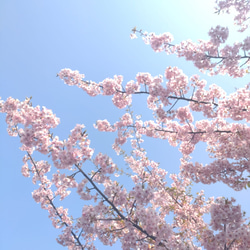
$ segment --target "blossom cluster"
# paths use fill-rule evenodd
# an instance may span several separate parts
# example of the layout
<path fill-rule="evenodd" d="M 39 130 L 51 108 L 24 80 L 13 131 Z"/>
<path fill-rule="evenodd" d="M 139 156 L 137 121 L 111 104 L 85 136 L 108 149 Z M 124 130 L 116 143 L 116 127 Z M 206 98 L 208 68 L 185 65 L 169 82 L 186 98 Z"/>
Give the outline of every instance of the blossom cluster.
<path fill-rule="evenodd" d="M 204 231 L 202 236 L 208 240 L 203 240 L 202 245 L 207 249 L 222 249 L 222 246 L 224 246 L 224 249 L 249 249 L 250 245 L 250 233 L 249 229 L 246 225 L 242 225 L 242 214 L 241 209 L 239 205 L 235 206 L 232 204 L 236 201 L 233 198 L 230 200 L 220 197 L 216 199 L 216 203 L 211 206 L 211 221 L 210 225 L 212 229 L 208 229 Z M 219 233 L 214 234 L 215 230 Z"/>
<path fill-rule="evenodd" d="M 109 199 L 113 199 L 113 204 L 120 205 L 128 199 L 135 199 L 137 204 L 145 206 L 150 203 L 157 207 L 165 207 L 160 198 L 155 198 L 161 196 L 165 201 L 174 199 L 175 189 L 170 189 L 166 196 L 159 186 L 154 183 L 158 181 L 162 182 L 162 173 L 158 172 L 153 162 L 146 160 L 143 149 L 136 144 L 141 143 L 143 135 L 156 138 L 167 139 L 172 146 L 180 145 L 179 149 L 183 156 L 181 160 L 181 178 L 189 179 L 206 184 L 222 181 L 230 187 L 236 190 L 241 190 L 249 184 L 249 180 L 243 176 L 250 172 L 248 147 L 249 143 L 249 130 L 247 126 L 236 122 L 245 120 L 249 121 L 248 109 L 249 105 L 249 86 L 239 89 L 235 93 L 227 95 L 223 89 L 213 83 L 206 89 L 206 81 L 193 74 L 189 79 L 181 69 L 168 67 L 165 72 L 166 84 L 164 88 L 163 77 L 159 76 L 154 77 L 148 73 L 138 73 L 135 81 L 129 81 L 125 87 L 119 89 L 115 83 L 111 93 L 115 96 L 118 92 L 122 102 L 125 96 L 131 98 L 136 94 L 148 94 L 147 102 L 148 106 L 153 112 L 155 120 L 144 121 L 139 117 L 134 121 L 130 113 L 125 113 L 119 121 L 113 124 L 106 120 L 98 120 L 95 126 L 99 131 L 108 132 L 118 132 L 113 147 L 119 155 L 122 146 L 130 138 L 134 156 L 141 159 L 136 161 L 133 157 L 126 157 L 126 161 L 136 174 L 131 177 L 135 184 L 134 189 L 128 193 L 124 189 L 121 193 L 118 185 L 101 176 L 102 170 L 94 179 L 100 183 L 106 183 L 104 193 Z M 214 202 L 210 201 L 205 206 L 204 199 L 199 213 L 200 205 L 194 204 L 184 210 L 183 206 L 177 207 L 173 204 L 174 210 L 177 215 L 175 219 L 175 225 L 186 235 L 186 239 L 194 238 L 197 233 L 197 225 L 203 228 L 207 228 L 205 232 L 199 229 L 200 234 L 205 235 L 210 231 L 199 215 L 209 212 L 209 208 Z M 214 161 L 206 165 L 199 163 L 193 163 L 189 160 L 189 156 L 194 150 L 199 141 L 207 143 L 207 149 Z M 216 28 L 213 32 L 221 32 L 221 36 L 217 38 L 219 43 L 225 42 L 227 30 Z M 133 227 L 131 239 L 128 232 L 123 239 L 127 239 L 126 244 L 131 240 L 131 247 L 135 245 L 132 241 L 137 239 Z M 202 113 L 208 120 L 195 120 L 192 114 L 193 111 Z M 103 158 L 106 163 L 100 169 L 105 169 L 109 162 L 108 157 L 99 155 L 95 161 L 98 166 L 99 157 Z M 193 229 L 190 223 L 182 224 L 182 220 L 189 221 L 197 221 Z M 178 101 L 186 101 L 188 105 L 174 107 Z M 156 237 L 158 230 L 146 229 Z M 147 188 L 140 185 L 146 181 L 150 184 Z M 108 94 L 100 86 L 102 96 Z M 153 167 L 150 172 L 145 171 L 145 167 Z M 184 249 L 191 242 L 186 241 Z M 235 122 L 227 122 L 228 117 Z M 176 236 L 171 244 L 176 244 Z M 165 215 L 170 212 L 167 208 Z M 153 189 L 158 188 L 158 193 Z M 118 108 L 122 107 L 114 103 Z M 194 201 L 199 203 L 198 198 Z M 110 81 L 107 79 L 102 82 Z M 172 100 L 176 101 L 172 104 Z"/>
<path fill-rule="evenodd" d="M 249 26 L 249 17 L 250 9 L 249 2 L 244 0 L 245 1 L 231 0 L 216 0 L 217 7 L 216 8 L 216 9 L 218 13 L 223 12 L 225 12 L 229 14 L 232 10 L 236 11 L 237 14 L 235 15 L 234 20 L 236 25 L 240 26 L 239 32 L 244 32 Z"/>
<path fill-rule="evenodd" d="M 173 35 L 169 33 L 165 33 L 158 35 L 154 33 L 142 32 L 142 30 L 137 30 L 136 27 L 132 30 L 131 39 L 137 38 L 136 34 L 138 33 L 142 36 L 145 43 L 146 44 L 150 45 L 155 52 L 160 52 L 164 51 L 168 54 L 175 54 L 179 57 L 184 57 L 187 61 L 192 61 L 197 68 L 202 72 L 208 71 L 210 75 L 221 74 L 227 74 L 234 77 L 241 77 L 247 74 L 250 70 L 250 60 L 249 37 L 247 37 L 241 42 L 236 42 L 231 46 L 227 44 L 223 47 L 220 46 L 227 41 L 229 34 L 229 29 L 218 25 L 214 28 L 212 27 L 208 33 L 210 37 L 209 41 L 201 40 L 194 42 L 189 39 L 177 44 L 173 44 L 172 41 L 174 40 Z M 222 12 L 230 13 L 233 9 L 236 13 L 234 18 L 235 24 L 241 26 L 239 31 L 244 32 L 249 26 L 250 14 L 250 8 L 249 1 L 245 0 L 216 0 L 216 13 L 224 13 Z"/>

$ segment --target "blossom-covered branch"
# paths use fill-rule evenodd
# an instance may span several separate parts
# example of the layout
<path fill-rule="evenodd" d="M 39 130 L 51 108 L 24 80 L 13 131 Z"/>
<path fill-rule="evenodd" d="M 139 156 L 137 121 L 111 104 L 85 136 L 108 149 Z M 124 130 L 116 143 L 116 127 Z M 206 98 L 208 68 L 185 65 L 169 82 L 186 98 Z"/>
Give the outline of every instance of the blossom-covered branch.
<path fill-rule="evenodd" d="M 107 78 L 98 83 L 84 80 L 84 75 L 70 69 L 63 69 L 57 74 L 67 85 L 76 86 L 91 96 L 103 95 L 111 97 L 114 105 L 120 109 L 126 109 L 123 115 L 112 124 L 106 119 L 96 121 L 95 128 L 102 132 L 118 132 L 112 148 L 123 160 L 117 165 L 110 156 L 101 152 L 97 153 L 90 146 L 90 140 L 83 124 L 76 124 L 67 139 L 61 140 L 52 133 L 60 121 L 52 111 L 44 107 L 33 107 L 29 97 L 23 102 L 10 97 L 5 101 L 0 101 L 0 112 L 6 114 L 6 122 L 10 136 L 20 136 L 21 150 L 25 152 L 23 160 L 22 174 L 26 177 L 32 176 L 32 183 L 40 185 L 32 194 L 35 201 L 41 204 L 42 209 L 47 210 L 54 227 L 62 230 L 57 240 L 59 244 L 73 250 L 96 249 L 95 240 L 99 239 L 103 244 L 113 246 L 119 239 L 123 249 L 185 250 L 189 249 L 198 250 L 202 247 L 209 250 L 220 249 L 228 250 L 239 249 L 250 249 L 250 230 L 240 206 L 235 204 L 235 198 L 218 197 L 206 199 L 203 189 L 192 195 L 191 188 L 192 182 L 207 184 L 222 182 L 234 190 L 239 191 L 250 186 L 250 129 L 248 125 L 250 118 L 250 85 L 246 83 L 246 87 L 238 89 L 233 94 L 228 94 L 218 85 L 213 84 L 206 87 L 207 82 L 196 75 L 188 77 L 177 67 L 167 67 L 163 75 L 153 76 L 149 73 L 138 73 L 134 80 L 124 83 L 121 75 Z M 193 61 L 196 67 L 203 71 L 207 70 L 212 74 L 228 74 L 234 77 L 241 77 L 247 74 L 250 67 L 250 38 L 246 37 L 243 42 L 222 46 L 227 40 L 229 32 L 228 28 L 218 26 L 209 30 L 210 40 L 195 43 L 190 40 L 174 45 L 172 35 L 168 33 L 157 35 L 133 29 L 132 39 L 138 33 L 143 36 L 144 41 L 157 52 L 162 51 Z M 148 157 L 147 151 L 143 147 L 143 141 L 148 137 L 165 140 L 172 146 L 178 146 L 182 155 L 178 174 L 169 174 L 163 166 Z M 248 28 L 247 23 L 249 16 L 249 0 L 223 0 L 217 2 L 217 12 L 229 12 L 233 7 L 237 13 L 235 20 L 242 32 Z M 145 95 L 146 99 L 140 98 L 147 108 L 152 111 L 152 119 L 144 121 L 141 115 L 134 115 L 132 109 L 133 98 Z M 209 157 L 213 160 L 206 164 L 202 162 L 192 162 L 192 155 L 199 142 L 206 143 Z M 73 191 L 81 201 L 78 214 L 68 215 L 68 209 L 56 204 L 62 204 Z M 44 159 L 35 162 L 34 153 Z M 209 224 L 205 218 L 208 213 L 212 217 Z M 126 182 L 120 176 L 121 172 L 127 176 Z M 129 142 L 125 151 L 122 146 Z"/>

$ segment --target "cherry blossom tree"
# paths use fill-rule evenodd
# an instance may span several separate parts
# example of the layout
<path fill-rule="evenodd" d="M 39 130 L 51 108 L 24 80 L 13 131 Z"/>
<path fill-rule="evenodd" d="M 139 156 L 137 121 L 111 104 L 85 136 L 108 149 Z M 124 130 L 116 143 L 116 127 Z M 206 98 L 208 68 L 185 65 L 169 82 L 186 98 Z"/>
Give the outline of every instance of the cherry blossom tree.
<path fill-rule="evenodd" d="M 57 75 L 65 84 L 78 87 L 93 97 L 98 95 L 111 96 L 113 103 L 117 108 L 125 110 L 123 116 L 112 124 L 107 120 L 97 120 L 95 127 L 98 131 L 118 133 L 112 147 L 128 167 L 127 171 L 118 165 L 106 154 L 95 152 L 83 124 L 77 124 L 66 140 L 60 140 L 58 136 L 53 135 L 52 130 L 61 122 L 52 111 L 44 107 L 32 107 L 31 98 L 21 101 L 10 97 L 5 101 L 1 101 L 0 111 L 6 114 L 6 121 L 9 135 L 19 137 L 22 144 L 21 150 L 25 152 L 23 159 L 22 174 L 26 177 L 32 177 L 32 182 L 40 185 L 32 193 L 34 200 L 41 204 L 41 208 L 47 210 L 54 227 L 62 230 L 57 240 L 59 244 L 75 250 L 84 249 L 96 249 L 95 244 L 96 239 L 108 246 L 120 241 L 123 249 L 250 249 L 250 231 L 248 221 L 234 198 L 219 197 L 206 199 L 203 189 L 195 195 L 190 192 L 191 183 L 209 184 L 220 182 L 237 191 L 250 187 L 249 173 L 250 169 L 249 159 L 250 135 L 249 121 L 250 93 L 249 84 L 229 95 L 215 84 L 206 87 L 207 82 L 197 75 L 187 76 L 178 67 L 167 67 L 163 75 L 153 76 L 149 73 L 138 73 L 134 79 L 123 84 L 123 76 L 117 76 L 98 82 L 85 80 L 85 75 L 70 69 L 62 69 Z M 141 37 L 146 44 L 150 45 L 155 52 L 166 52 L 193 62 L 201 72 L 211 75 L 228 75 L 237 79 L 250 73 L 250 36 L 246 37 L 242 42 L 236 42 L 232 45 L 226 44 L 230 29 L 218 25 L 209 30 L 210 40 L 194 42 L 190 40 L 183 41 L 179 44 L 174 44 L 172 33 L 159 34 L 145 32 L 136 28 L 132 30 L 131 38 Z M 170 174 L 171 184 L 166 181 L 167 171 L 160 164 L 148 158 L 143 142 L 146 137 L 168 140 L 170 145 L 178 148 L 182 155 L 179 174 Z M 239 26 L 239 33 L 249 30 L 249 21 L 250 3 L 246 0 L 218 0 L 216 13 L 235 13 L 235 24 Z M 140 116 L 133 113 L 131 104 L 136 95 L 147 95 L 147 108 L 152 111 L 154 120 L 145 120 Z M 69 214 L 68 209 L 58 204 L 73 192 L 86 204 L 79 208 L 80 216 L 76 218 Z M 193 162 L 191 155 L 199 142 L 206 143 L 211 163 L 204 165 L 200 162 Z M 132 184 L 125 187 L 116 180 L 123 171 Z M 35 161 L 35 153 L 41 153 L 46 160 Z M 130 144 L 131 153 L 123 149 L 125 144 Z M 210 215 L 210 223 L 205 220 L 205 215 Z M 173 213 L 173 220 L 169 222 L 169 215 Z M 205 119 L 196 119 L 196 114 Z"/>

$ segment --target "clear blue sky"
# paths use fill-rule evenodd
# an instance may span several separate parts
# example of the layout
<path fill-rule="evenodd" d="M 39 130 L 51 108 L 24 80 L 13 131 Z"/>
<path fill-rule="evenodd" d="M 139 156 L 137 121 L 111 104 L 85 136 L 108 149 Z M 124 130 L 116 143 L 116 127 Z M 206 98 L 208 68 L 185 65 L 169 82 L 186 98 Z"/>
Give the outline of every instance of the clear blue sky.
<path fill-rule="evenodd" d="M 33 105 L 45 106 L 55 112 L 62 122 L 53 133 L 59 135 L 61 139 L 67 138 L 71 129 L 78 123 L 84 123 L 87 128 L 92 147 L 98 152 L 104 152 L 113 157 L 115 162 L 119 164 L 124 164 L 114 153 L 111 148 L 115 135 L 99 133 L 93 129 L 93 124 L 98 119 L 107 119 L 112 122 L 116 121 L 124 112 L 114 108 L 110 97 L 101 97 L 91 98 L 77 88 L 67 86 L 55 75 L 63 68 L 71 68 L 85 74 L 87 80 L 101 81 L 105 78 L 118 74 L 123 75 L 125 81 L 133 80 L 138 72 L 149 72 L 153 75 L 164 74 L 165 67 L 172 66 L 179 66 L 189 76 L 198 72 L 190 62 L 163 53 L 155 54 L 150 47 L 145 45 L 141 39 L 131 40 L 129 36 L 131 29 L 135 26 L 144 30 L 160 33 L 167 31 L 173 34 L 177 43 L 185 39 L 206 39 L 209 28 L 218 24 L 230 25 L 230 19 L 213 14 L 213 1 L 207 0 L 179 0 L 175 1 L 161 0 L 152 1 L 146 0 L 109 1 L 65 0 L 42 1 L 32 0 L 23 1 L 13 0 L 1 0 L 0 5 L 0 95 L 4 101 L 10 96 L 22 100 L 31 96 Z M 60 232 L 53 228 L 46 211 L 41 210 L 40 205 L 34 202 L 31 193 L 35 188 L 30 179 L 24 178 L 21 174 L 22 158 L 24 153 L 19 150 L 20 145 L 17 138 L 12 138 L 7 135 L 3 114 L 0 118 L 0 188 L 1 192 L 0 219 L 1 223 L 0 244 L 0 249 L 7 250 L 19 249 L 24 250 L 41 250 L 48 249 L 59 250 L 64 248 L 57 244 L 55 238 Z M 180 155 L 177 148 L 170 148 L 166 141 L 147 140 L 145 147 L 149 152 L 149 157 L 158 162 L 171 173 L 178 172 L 179 160 Z M 208 186 L 194 185 L 194 192 L 204 188 L 206 196 L 235 196 L 249 216 L 250 209 L 246 202 L 247 191 L 235 193 L 221 184 Z M 235 80 L 226 77 L 208 78 L 210 83 L 217 83 L 229 92 L 234 90 L 234 87 L 242 87 L 247 83 L 247 79 Z M 149 113 L 144 111 L 146 106 L 139 97 L 134 103 L 136 112 L 146 118 L 150 117 Z M 196 154 L 196 159 L 204 162 L 208 161 L 205 151 L 202 147 Z M 72 209 L 80 211 L 82 204 L 72 204 Z M 99 249 L 105 249 L 99 245 Z"/>

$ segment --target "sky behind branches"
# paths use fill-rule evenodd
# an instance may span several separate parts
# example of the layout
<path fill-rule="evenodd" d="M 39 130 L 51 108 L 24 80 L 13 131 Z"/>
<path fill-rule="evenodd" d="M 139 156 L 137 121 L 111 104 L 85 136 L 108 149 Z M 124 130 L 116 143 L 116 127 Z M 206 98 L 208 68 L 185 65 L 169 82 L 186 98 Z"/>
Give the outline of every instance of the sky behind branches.
<path fill-rule="evenodd" d="M 175 44 L 186 39 L 196 40 L 208 38 L 207 34 L 210 27 L 219 24 L 232 27 L 232 21 L 229 16 L 219 16 L 214 14 L 213 1 L 207 0 L 179 0 L 175 1 L 161 0 L 94 1 L 78 0 L 69 1 L 63 0 L 44 1 L 30 0 L 25 1 L 11 0 L 1 0 L 0 5 L 0 74 L 0 96 L 4 100 L 11 96 L 22 101 L 27 97 L 32 96 L 33 106 L 40 105 L 51 109 L 60 118 L 61 122 L 57 129 L 53 130 L 54 135 L 59 135 L 60 139 L 66 139 L 76 123 L 85 123 L 91 142 L 91 147 L 95 148 L 96 153 L 101 152 L 109 154 L 119 166 L 125 167 L 122 158 L 117 157 L 111 148 L 113 142 L 116 135 L 100 133 L 92 127 L 96 120 L 106 118 L 111 122 L 116 122 L 125 111 L 114 108 L 110 97 L 90 97 L 75 87 L 66 86 L 56 75 L 63 68 L 78 70 L 86 76 L 85 80 L 101 81 L 105 78 L 123 74 L 124 82 L 134 80 L 137 72 L 148 72 L 154 75 L 164 75 L 165 68 L 169 66 L 179 66 L 189 77 L 200 72 L 189 62 L 174 56 L 168 56 L 164 53 L 154 53 L 152 49 L 143 43 L 142 39 L 131 40 L 129 35 L 134 26 L 146 31 L 158 33 L 169 32 L 173 34 Z M 0 118 L 0 189 L 1 195 L 0 218 L 2 225 L 0 237 L 0 249 L 10 250 L 15 249 L 35 250 L 50 249 L 56 250 L 64 249 L 55 240 L 60 231 L 53 228 L 46 211 L 41 210 L 40 205 L 34 202 L 31 193 L 35 188 L 31 179 L 24 178 L 21 174 L 22 158 L 25 154 L 19 150 L 20 144 L 18 138 L 8 137 L 3 113 Z M 159 141 L 149 138 L 143 145 L 151 159 L 161 163 L 161 167 L 166 169 L 170 173 L 178 173 L 180 153 L 177 148 L 171 148 L 166 141 Z M 204 188 L 206 196 L 235 196 L 249 216 L 250 209 L 247 205 L 246 198 L 249 194 L 249 190 L 236 193 L 221 184 L 206 186 L 194 184 L 194 193 Z M 240 79 L 232 79 L 227 76 L 210 78 L 201 74 L 210 84 L 215 83 L 225 89 L 228 93 L 248 83 L 247 77 Z M 145 97 L 140 96 L 133 99 L 132 108 L 136 114 L 142 114 L 142 119 L 150 119 L 152 113 L 146 109 Z M 193 156 L 199 161 L 205 163 L 209 161 L 202 145 Z M 73 213 L 80 210 L 84 201 L 71 204 Z M 233 33 L 229 40 L 233 41 L 241 38 Z M 99 249 L 110 249 L 99 245 Z M 41 155 L 37 155 L 38 159 L 43 159 Z M 126 182 L 125 176 L 121 181 Z"/>

